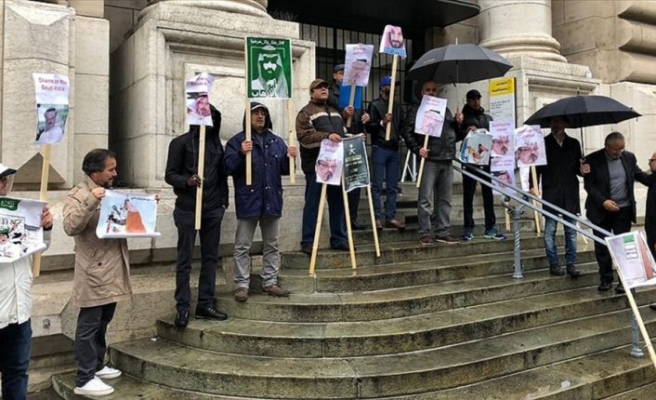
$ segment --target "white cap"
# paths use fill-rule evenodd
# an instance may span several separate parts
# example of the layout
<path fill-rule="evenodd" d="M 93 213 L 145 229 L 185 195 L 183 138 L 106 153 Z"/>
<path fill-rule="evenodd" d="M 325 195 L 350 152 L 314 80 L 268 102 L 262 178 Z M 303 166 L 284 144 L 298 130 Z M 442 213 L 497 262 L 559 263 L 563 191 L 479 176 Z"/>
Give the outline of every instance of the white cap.
<path fill-rule="evenodd" d="M 7 177 L 7 176 L 15 174 L 17 171 L 14 169 L 7 167 L 0 163 L 0 178 L 3 177 Z"/>

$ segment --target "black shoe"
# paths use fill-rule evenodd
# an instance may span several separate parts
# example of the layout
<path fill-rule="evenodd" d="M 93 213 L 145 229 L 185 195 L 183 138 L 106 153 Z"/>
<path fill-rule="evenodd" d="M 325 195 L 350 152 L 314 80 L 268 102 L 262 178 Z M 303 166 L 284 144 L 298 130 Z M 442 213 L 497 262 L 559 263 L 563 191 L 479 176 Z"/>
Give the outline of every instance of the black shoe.
<path fill-rule="evenodd" d="M 340 243 L 340 244 L 335 246 L 331 246 L 331 248 L 335 250 L 346 251 L 350 251 L 350 249 L 348 243 Z"/>
<path fill-rule="evenodd" d="M 305 245 L 307 246 L 302 246 L 301 252 L 307 254 L 307 255 L 311 255 L 312 253 L 312 245 Z"/>
<path fill-rule="evenodd" d="M 188 325 L 189 317 L 189 311 L 185 310 L 186 311 L 178 311 L 175 318 L 174 322 L 175 326 L 182 328 L 186 327 Z"/>
<path fill-rule="evenodd" d="M 568 264 L 566 267 L 567 274 L 571 277 L 574 278 L 580 277 L 581 273 L 577 268 L 575 264 Z"/>
<path fill-rule="evenodd" d="M 198 319 L 204 319 L 225 320 L 229 317 L 224 313 L 216 309 L 214 306 L 202 307 L 196 306 L 195 317 Z"/>
<path fill-rule="evenodd" d="M 564 276 L 565 274 L 565 270 L 561 267 L 558 265 L 550 265 L 549 269 L 550 275 L 557 276 Z"/>
<path fill-rule="evenodd" d="M 626 292 L 622 284 L 618 284 L 615 289 L 615 292 L 618 294 L 625 294 Z"/>
<path fill-rule="evenodd" d="M 598 291 L 603 292 L 610 290 L 612 286 L 612 282 L 601 282 L 599 286 L 598 287 Z"/>
<path fill-rule="evenodd" d="M 359 224 L 357 220 L 353 219 L 351 221 L 351 230 L 364 230 L 365 228 L 365 227 Z"/>
<path fill-rule="evenodd" d="M 656 303 L 653 303 L 649 305 L 649 308 L 652 310 L 656 311 Z"/>

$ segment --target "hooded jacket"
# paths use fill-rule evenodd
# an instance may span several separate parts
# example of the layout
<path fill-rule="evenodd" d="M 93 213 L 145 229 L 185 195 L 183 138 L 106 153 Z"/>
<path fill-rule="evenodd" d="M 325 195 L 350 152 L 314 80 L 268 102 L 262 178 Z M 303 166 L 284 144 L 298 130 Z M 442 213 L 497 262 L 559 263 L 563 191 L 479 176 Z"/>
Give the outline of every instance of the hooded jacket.
<path fill-rule="evenodd" d="M 236 214 L 238 219 L 260 218 L 266 216 L 279 218 L 282 214 L 283 200 L 283 189 L 281 175 L 289 175 L 289 159 L 287 155 L 287 147 L 283 139 L 272 132 L 272 122 L 268 108 L 260 103 L 251 101 L 251 110 L 257 107 L 265 109 L 267 114 L 261 141 L 254 137 L 258 133 L 252 130 L 253 142 L 253 148 L 251 152 L 252 172 L 252 181 L 250 186 L 246 186 L 246 157 L 241 152 L 241 146 L 246 137 L 245 130 L 238 133 L 229 140 L 226 145 L 225 156 L 226 173 L 232 176 L 235 190 L 234 199 Z"/>
<path fill-rule="evenodd" d="M 469 127 L 474 126 L 478 129 L 485 129 L 489 131 L 489 125 L 492 120 L 491 116 L 485 113 L 485 109 L 481 106 L 477 111 L 465 104 L 462 110 L 463 117 L 463 122 L 461 125 L 461 134 L 466 136 Z"/>
<path fill-rule="evenodd" d="M 448 107 L 446 107 L 444 124 L 440 138 L 430 136 L 428 143 L 429 154 L 427 160 L 430 161 L 444 161 L 453 160 L 456 155 L 456 142 L 461 140 L 465 137 L 461 132 Z M 402 134 L 407 146 L 413 153 L 418 154 L 424 143 L 425 135 L 415 134 L 415 125 L 416 115 L 420 105 L 417 103 L 408 108 L 405 119 L 405 125 Z"/>
<path fill-rule="evenodd" d="M 188 132 L 172 140 L 169 146 L 168 156 L 165 177 L 165 181 L 172 186 L 177 197 L 175 206 L 182 211 L 195 211 L 196 203 L 196 186 L 187 186 L 187 180 L 193 175 L 198 173 L 199 145 L 200 127 L 193 124 Z M 203 211 L 211 212 L 219 207 L 227 207 L 229 203 L 229 192 L 224 164 L 224 150 L 219 136 L 221 121 L 221 114 L 215 107 L 211 106 L 213 126 L 206 129 L 205 155 L 205 161 L 203 183 Z"/>

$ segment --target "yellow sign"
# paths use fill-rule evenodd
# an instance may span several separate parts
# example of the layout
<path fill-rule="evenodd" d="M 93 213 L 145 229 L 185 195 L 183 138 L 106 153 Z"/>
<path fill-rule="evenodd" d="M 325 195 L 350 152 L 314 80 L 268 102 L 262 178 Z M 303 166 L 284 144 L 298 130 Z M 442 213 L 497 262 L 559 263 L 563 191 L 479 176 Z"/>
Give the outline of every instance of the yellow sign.
<path fill-rule="evenodd" d="M 504 95 L 515 94 L 515 78 L 501 78 L 497 79 L 490 80 L 489 85 L 489 89 L 490 97 L 500 96 Z"/>

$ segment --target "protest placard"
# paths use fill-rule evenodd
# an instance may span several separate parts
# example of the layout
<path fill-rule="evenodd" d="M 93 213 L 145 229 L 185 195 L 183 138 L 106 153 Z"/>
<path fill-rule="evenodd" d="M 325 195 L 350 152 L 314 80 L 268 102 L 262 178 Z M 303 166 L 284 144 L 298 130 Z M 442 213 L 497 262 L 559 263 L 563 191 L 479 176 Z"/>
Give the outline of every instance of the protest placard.
<path fill-rule="evenodd" d="M 514 169 L 508 169 L 506 170 L 499 170 L 491 172 L 491 175 L 496 178 L 500 181 L 492 180 L 493 187 L 500 189 L 504 189 L 508 186 L 516 186 L 515 178 Z M 501 195 L 502 193 L 494 189 L 494 195 Z"/>
<path fill-rule="evenodd" d="M 440 137 L 444 123 L 447 101 L 446 99 L 424 95 L 416 116 L 415 123 L 415 132 L 429 136 Z"/>
<path fill-rule="evenodd" d="M 100 206 L 100 213 L 96 233 L 99 238 L 123 238 L 146 237 L 158 237 L 162 235 L 156 231 L 157 201 L 155 195 L 141 194 L 134 194 L 111 190 L 106 190 Z"/>
<path fill-rule="evenodd" d="M 525 167 L 545 165 L 547 164 L 546 155 L 546 150 L 544 138 L 541 132 L 539 125 L 523 125 L 515 130 L 515 159 L 518 167 Z"/>
<path fill-rule="evenodd" d="M 490 121 L 490 133 L 492 136 L 492 140 L 491 157 L 513 157 L 514 153 L 514 123 L 511 121 Z"/>
<path fill-rule="evenodd" d="M 406 53 L 405 43 L 401 27 L 397 26 L 390 25 L 386 25 L 382 36 L 380 45 L 379 50 L 380 53 L 384 53 L 402 57 L 402 58 L 406 58 L 407 54 Z"/>
<path fill-rule="evenodd" d="M 320 152 L 315 165 L 316 179 L 317 183 L 323 183 L 337 186 L 341 185 L 341 179 L 344 162 L 343 142 L 334 142 L 325 138 L 321 143 Z"/>
<path fill-rule="evenodd" d="M 343 139 L 344 157 L 344 167 L 345 187 L 346 193 L 357 188 L 367 188 L 370 184 L 370 177 L 365 144 L 363 136 L 360 135 L 353 137 Z"/>
<path fill-rule="evenodd" d="M 641 286 L 656 285 L 656 264 L 642 232 L 632 231 L 621 235 L 611 236 L 605 238 L 609 250 L 623 278 L 624 288 L 629 289 Z"/>
<path fill-rule="evenodd" d="M 292 97 L 292 64 L 291 43 L 291 39 L 247 37 L 246 43 L 248 98 L 261 98 L 288 99 Z"/>
<path fill-rule="evenodd" d="M 353 103 L 349 104 L 351 96 L 351 90 L 352 86 L 344 85 L 344 81 L 340 87 L 340 94 L 339 98 L 338 105 L 339 110 L 342 110 L 351 104 L 356 110 L 362 110 L 363 94 L 363 87 L 357 86 L 355 88 L 355 94 L 353 98 Z"/>
<path fill-rule="evenodd" d="M 186 82 L 186 104 L 187 108 L 186 115 L 186 120 L 189 125 L 213 126 L 211 112 L 209 94 L 215 78 L 211 74 L 205 73 L 201 73 L 196 75 L 191 79 Z"/>
<path fill-rule="evenodd" d="M 34 142 L 36 144 L 55 144 L 60 142 L 64 135 L 69 109 L 69 100 L 70 84 L 67 76 L 54 74 L 46 74 L 34 73 L 33 76 L 35 86 L 37 122 L 36 136 Z"/>
<path fill-rule="evenodd" d="M 43 240 L 43 230 L 41 227 L 41 215 L 43 210 L 47 203 L 37 200 L 0 197 L 0 263 L 10 263 L 37 252 L 42 251 L 47 247 Z"/>
<path fill-rule="evenodd" d="M 478 129 L 468 133 L 462 143 L 459 158 L 463 163 L 484 166 L 490 165 L 490 150 L 492 143 L 492 137 L 486 129 Z"/>
<path fill-rule="evenodd" d="M 350 86 L 365 86 L 368 84 L 371 66 L 371 62 L 373 54 L 374 45 L 354 44 L 346 44 L 346 54 L 343 84 Z"/>

